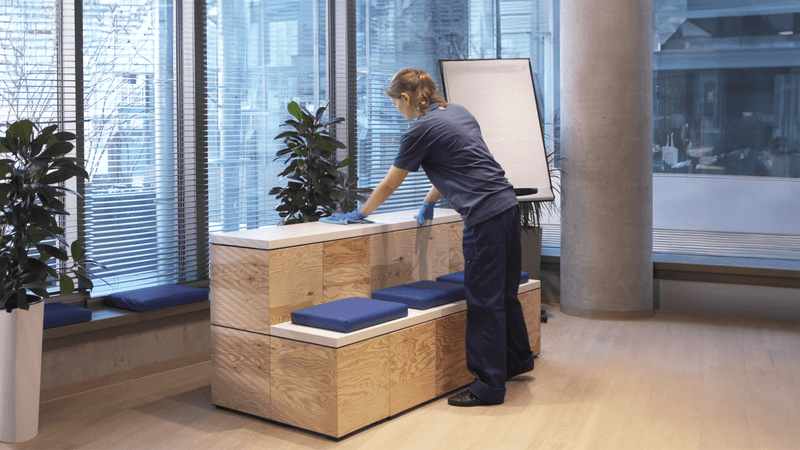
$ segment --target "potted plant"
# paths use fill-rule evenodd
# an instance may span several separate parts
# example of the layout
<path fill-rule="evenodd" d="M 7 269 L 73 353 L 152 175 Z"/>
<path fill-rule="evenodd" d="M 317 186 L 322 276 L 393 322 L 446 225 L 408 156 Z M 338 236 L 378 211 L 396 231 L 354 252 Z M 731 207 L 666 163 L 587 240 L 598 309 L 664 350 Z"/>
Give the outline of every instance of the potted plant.
<path fill-rule="evenodd" d="M 274 137 L 283 140 L 286 147 L 277 152 L 275 160 L 285 156 L 287 167 L 278 175 L 282 178 L 288 178 L 288 185 L 274 187 L 269 191 L 269 195 L 274 195 L 282 202 L 276 208 L 281 218 L 279 225 L 317 221 L 321 218 L 329 216 L 338 210 L 349 212 L 356 204 L 357 200 L 366 201 L 364 194 L 368 194 L 372 189 L 357 188 L 358 177 L 348 177 L 339 170 L 355 162 L 354 157 L 349 157 L 340 162 L 336 158 L 336 150 L 347 148 L 343 143 L 333 138 L 329 131 L 329 126 L 345 121 L 341 117 L 325 120 L 323 116 L 327 108 L 322 106 L 313 114 L 293 101 L 288 106 L 288 111 L 294 118 L 285 121 L 282 125 L 293 128 Z"/>
<path fill-rule="evenodd" d="M 41 130 L 29 120 L 21 120 L 10 125 L 0 143 L 0 192 L 2 240 L 0 244 L 0 275 L 3 281 L 0 298 L 0 335 L 4 346 L 0 363 L 0 402 L 0 442 L 21 442 L 33 438 L 38 432 L 39 399 L 43 326 L 44 298 L 49 296 L 47 288 L 58 281 L 61 293 L 70 294 L 75 288 L 71 273 L 77 277 L 80 288 L 90 289 L 94 286 L 84 270 L 88 261 L 82 244 L 78 240 L 68 245 L 64 237 L 65 231 L 59 224 L 59 218 L 67 214 L 63 199 L 68 193 L 77 194 L 61 184 L 75 177 L 87 179 L 88 175 L 77 159 L 66 156 L 74 147 L 71 141 L 77 136 L 66 132 L 56 132 L 58 126 L 52 125 Z M 57 261 L 58 268 L 47 265 L 52 260 Z"/>
<path fill-rule="evenodd" d="M 522 249 L 522 270 L 528 272 L 532 279 L 541 279 L 540 269 L 541 267 L 542 231 L 541 221 L 544 214 L 557 214 L 560 208 L 554 199 L 550 201 L 528 201 L 520 202 L 520 218 Z M 560 144 L 560 112 L 556 111 L 554 119 L 554 136 L 545 134 L 545 141 L 551 143 L 553 149 L 546 152 L 546 160 L 553 193 L 560 196 L 561 169 L 555 165 L 562 159 L 557 154 Z"/>

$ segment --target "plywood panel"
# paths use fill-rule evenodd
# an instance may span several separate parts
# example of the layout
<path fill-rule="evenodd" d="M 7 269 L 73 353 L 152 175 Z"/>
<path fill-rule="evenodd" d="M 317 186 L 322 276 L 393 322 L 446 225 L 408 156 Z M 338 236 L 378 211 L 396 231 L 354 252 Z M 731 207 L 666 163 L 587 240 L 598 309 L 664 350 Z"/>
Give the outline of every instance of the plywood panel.
<path fill-rule="evenodd" d="M 273 337 L 271 337 L 270 361 L 272 372 L 271 382 L 272 420 L 299 427 L 331 436 L 337 436 L 337 394 L 336 390 L 337 380 L 336 349 Z"/>
<path fill-rule="evenodd" d="M 371 291 L 407 283 L 414 281 L 414 275 L 418 270 L 414 265 L 416 249 L 416 229 L 372 235 L 370 237 L 370 260 L 371 270 L 370 277 Z"/>
<path fill-rule="evenodd" d="M 385 335 L 338 349 L 337 355 L 338 371 L 338 431 L 335 437 L 340 437 L 389 416 L 389 336 Z"/>
<path fill-rule="evenodd" d="M 390 334 L 390 415 L 395 415 L 405 410 L 429 400 L 435 397 L 436 390 L 435 369 L 436 358 L 435 347 L 435 335 L 436 327 L 435 322 L 431 321 L 423 324 L 395 332 Z"/>
<path fill-rule="evenodd" d="M 212 402 L 216 405 L 255 415 L 267 419 L 271 419 L 270 404 L 270 345 L 268 336 L 211 325 Z"/>
<path fill-rule="evenodd" d="M 364 297 L 369 298 L 371 294 L 370 283 L 370 240 L 369 236 L 331 241 L 323 244 L 323 303 L 349 297 Z"/>
<path fill-rule="evenodd" d="M 541 353 L 541 289 L 536 289 L 518 295 L 522 306 L 529 338 L 530 345 L 533 353 L 537 355 Z"/>
<path fill-rule="evenodd" d="M 467 371 L 466 361 L 465 334 L 466 330 L 466 311 L 435 320 L 436 328 L 436 396 L 442 395 L 450 391 L 470 383 L 474 380 L 474 376 Z"/>
<path fill-rule="evenodd" d="M 211 310 L 211 323 L 240 329 L 266 333 L 269 329 L 270 318 L 269 297 L 270 299 L 269 255 L 267 251 L 215 245 L 211 245 L 211 273 L 210 288 Z"/>
<path fill-rule="evenodd" d="M 447 225 L 448 229 L 449 251 L 449 272 L 452 273 L 464 270 L 464 263 L 462 243 L 464 226 L 463 222 L 454 222 Z"/>
<path fill-rule="evenodd" d="M 439 276 L 450 273 L 449 260 L 449 237 L 448 224 L 416 228 L 415 259 L 414 267 L 419 269 L 414 275 L 414 281 L 423 280 L 434 280 Z"/>
<path fill-rule="evenodd" d="M 282 323 L 291 320 L 291 311 L 323 303 L 323 243 L 279 249 L 270 252 L 270 324 Z"/>

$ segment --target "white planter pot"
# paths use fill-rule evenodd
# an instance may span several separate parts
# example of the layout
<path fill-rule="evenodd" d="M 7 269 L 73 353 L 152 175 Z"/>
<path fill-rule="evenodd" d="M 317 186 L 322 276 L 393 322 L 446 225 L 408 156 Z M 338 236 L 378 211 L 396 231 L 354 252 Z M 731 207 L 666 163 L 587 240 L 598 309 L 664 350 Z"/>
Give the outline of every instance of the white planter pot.
<path fill-rule="evenodd" d="M 23 442 L 32 439 L 38 434 L 43 328 L 44 301 L 39 301 L 27 310 L 16 309 L 9 313 L 0 309 L 0 365 L 0 441 L 11 443 Z"/>

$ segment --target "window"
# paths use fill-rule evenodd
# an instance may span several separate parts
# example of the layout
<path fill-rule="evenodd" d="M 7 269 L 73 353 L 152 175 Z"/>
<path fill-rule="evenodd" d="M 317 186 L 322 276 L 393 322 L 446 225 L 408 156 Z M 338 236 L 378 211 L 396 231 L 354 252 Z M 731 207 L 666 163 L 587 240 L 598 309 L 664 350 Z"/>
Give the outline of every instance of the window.
<path fill-rule="evenodd" d="M 274 210 L 279 202 L 266 193 L 279 183 L 277 175 L 284 169 L 283 160 L 274 161 L 276 151 L 282 148 L 282 142 L 273 140 L 283 129 L 279 126 L 290 117 L 286 106 L 293 100 L 313 111 L 327 102 L 326 2 L 322 0 L 270 0 L 247 2 L 207 0 L 207 43 L 209 190 L 209 228 L 211 232 L 240 230 L 276 225 L 280 218 Z"/>
<path fill-rule="evenodd" d="M 467 0 L 400 2 L 387 2 L 376 0 L 356 0 L 358 154 L 359 184 L 365 187 L 375 187 L 387 172 L 397 152 L 399 140 L 408 124 L 383 92 L 398 69 L 405 67 L 419 68 L 429 72 L 441 89 L 438 61 L 442 59 L 508 58 L 530 58 L 548 125 L 552 128 L 554 113 L 558 108 L 553 94 L 555 67 L 552 26 L 552 1 Z M 430 183 L 422 170 L 408 176 L 401 187 L 378 211 L 385 211 L 415 208 L 430 188 Z"/>
<path fill-rule="evenodd" d="M 106 269 L 96 268 L 94 296 L 156 284 L 184 282 L 207 278 L 208 266 L 203 244 L 205 231 L 205 198 L 197 183 L 203 166 L 196 162 L 205 159 L 202 145 L 198 146 L 196 116 L 197 103 L 195 73 L 185 70 L 197 61 L 193 3 L 176 0 L 85 0 L 83 4 L 20 0 L 0 7 L 3 30 L 3 59 L 0 74 L 5 85 L 1 110 L 5 122 L 29 118 L 40 124 L 57 123 L 78 135 L 75 153 L 90 174 L 90 180 L 71 186 L 83 195 L 83 200 L 68 196 L 67 207 L 71 214 L 65 222 L 69 238 L 82 238 L 90 257 L 105 265 Z"/>
<path fill-rule="evenodd" d="M 0 122 L 5 130 L 5 124 L 28 118 L 33 118 L 44 123 L 54 122 L 57 117 L 57 95 L 56 84 L 58 60 L 55 50 L 57 33 L 61 30 L 53 20 L 54 14 L 54 3 L 37 0 L 21 0 L 13 3 L 5 2 L 0 6 L 0 84 Z"/>
<path fill-rule="evenodd" d="M 800 10 L 797 1 L 779 0 L 768 2 L 749 0 L 690 0 L 686 2 L 655 0 L 653 150 L 654 192 L 654 251 L 722 256 L 800 259 L 800 249 L 796 210 L 800 196 Z"/>

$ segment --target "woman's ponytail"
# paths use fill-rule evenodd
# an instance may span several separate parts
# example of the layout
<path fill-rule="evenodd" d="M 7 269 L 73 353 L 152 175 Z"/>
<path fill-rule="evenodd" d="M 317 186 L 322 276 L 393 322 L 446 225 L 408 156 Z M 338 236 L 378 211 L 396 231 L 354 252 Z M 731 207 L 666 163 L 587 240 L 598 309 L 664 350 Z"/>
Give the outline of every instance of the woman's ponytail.
<path fill-rule="evenodd" d="M 400 98 L 403 93 L 409 94 L 412 98 L 412 106 L 422 115 L 426 114 L 431 103 L 439 103 L 440 107 L 445 107 L 447 103 L 446 99 L 437 91 L 435 83 L 430 75 L 426 72 L 422 70 L 410 68 L 405 68 L 397 72 L 391 82 L 389 87 L 385 91 L 386 95 L 393 98 Z"/>

